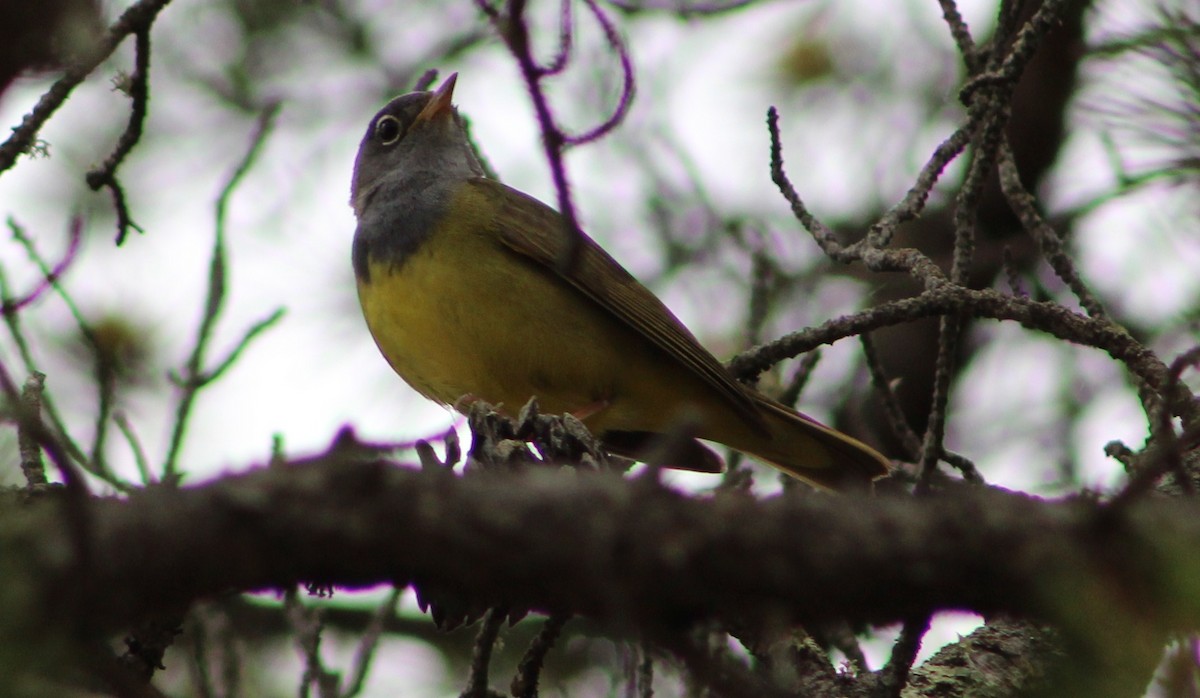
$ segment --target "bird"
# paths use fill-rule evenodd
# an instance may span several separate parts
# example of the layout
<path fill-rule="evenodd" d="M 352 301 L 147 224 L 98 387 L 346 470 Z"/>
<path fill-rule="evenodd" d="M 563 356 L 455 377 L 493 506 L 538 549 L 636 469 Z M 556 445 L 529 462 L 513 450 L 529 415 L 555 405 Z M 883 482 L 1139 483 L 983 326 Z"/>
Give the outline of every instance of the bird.
<path fill-rule="evenodd" d="M 718 443 L 754 457 L 822 490 L 869 490 L 872 481 L 888 473 L 891 461 L 870 447 L 739 382 L 653 293 L 581 230 L 567 230 L 562 214 L 542 202 L 487 175 L 452 101 L 458 73 L 454 73 L 435 90 L 414 92 L 394 98 L 371 119 L 354 158 L 350 202 L 357 220 L 351 255 L 360 305 L 370 334 L 392 370 L 427 399 L 461 409 L 475 399 L 515 410 L 536 396 L 543 414 L 572 414 L 584 423 L 608 452 L 637 459 L 685 424 L 690 429 L 667 467 L 719 473 L 723 461 L 697 439 Z"/>

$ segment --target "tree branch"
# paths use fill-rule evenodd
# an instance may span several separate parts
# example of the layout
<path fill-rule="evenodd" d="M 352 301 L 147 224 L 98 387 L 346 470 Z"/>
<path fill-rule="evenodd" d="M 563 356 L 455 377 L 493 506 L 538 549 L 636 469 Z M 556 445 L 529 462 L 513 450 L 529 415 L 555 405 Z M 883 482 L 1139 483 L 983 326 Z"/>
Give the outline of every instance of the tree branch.
<path fill-rule="evenodd" d="M 87 553 L 82 563 L 73 554 L 62 502 L 46 501 L 0 511 L 0 546 L 8 568 L 42 592 L 24 603 L 0 603 L 0 632 L 66 625 L 100 634 L 230 589 L 283 588 L 301 581 L 354 587 L 393 581 L 514 608 L 579 612 L 618 631 L 668 639 L 700 619 L 712 618 L 772 626 L 840 620 L 885 622 L 942 609 L 1006 612 L 1050 620 L 1061 627 L 1069 647 L 1096 661 L 1137 655 L 1128 638 L 1154 654 L 1167 630 L 1200 626 L 1200 559 L 1200 504 L 1147 498 L 1114 511 L 1089 500 L 1050 502 L 975 487 L 915 500 L 824 496 L 757 501 L 741 494 L 695 499 L 642 479 L 533 469 L 521 474 L 455 476 L 446 471 L 417 471 L 335 454 L 259 469 L 188 489 L 153 488 L 126 499 L 89 500 Z"/>

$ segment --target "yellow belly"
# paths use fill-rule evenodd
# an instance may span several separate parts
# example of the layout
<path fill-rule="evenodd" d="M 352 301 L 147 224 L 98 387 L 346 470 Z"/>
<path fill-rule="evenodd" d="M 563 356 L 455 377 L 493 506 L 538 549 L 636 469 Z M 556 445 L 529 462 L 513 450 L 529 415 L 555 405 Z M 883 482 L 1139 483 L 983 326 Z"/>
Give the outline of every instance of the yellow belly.
<path fill-rule="evenodd" d="M 424 396 L 449 405 L 468 395 L 504 406 L 512 415 L 532 396 L 537 396 L 544 413 L 586 412 L 602 404 L 607 407 L 584 421 L 596 434 L 610 429 L 656 431 L 667 428 L 683 409 L 704 413 L 705 421 L 728 418 L 729 410 L 704 382 L 552 273 L 484 236 L 443 227 L 397 268 L 372 261 L 369 284 L 359 280 L 358 291 L 365 318 L 380 350 L 397 373 Z"/>

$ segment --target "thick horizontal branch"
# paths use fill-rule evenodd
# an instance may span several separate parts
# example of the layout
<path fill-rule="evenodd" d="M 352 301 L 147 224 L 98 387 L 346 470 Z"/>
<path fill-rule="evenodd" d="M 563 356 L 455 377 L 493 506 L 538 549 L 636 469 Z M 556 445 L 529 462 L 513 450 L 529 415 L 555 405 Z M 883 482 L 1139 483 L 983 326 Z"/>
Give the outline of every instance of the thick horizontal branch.
<path fill-rule="evenodd" d="M 582 613 L 620 631 L 666 634 L 705 617 L 752 624 L 841 620 L 889 621 L 938 609 L 1013 612 L 1055 621 L 1084 642 L 1111 635 L 1123 638 L 1200 625 L 1200 505 L 1160 498 L 1131 503 L 1110 514 L 1088 500 L 1054 503 L 973 488 L 924 498 L 857 498 L 824 494 L 759 501 L 741 493 L 696 499 L 649 482 L 568 470 L 458 476 L 446 471 L 415 471 L 382 463 L 329 456 L 260 469 L 183 489 L 155 488 L 127 498 L 76 502 L 48 499 L 0 510 L 0 559 L 6 578 L 28 581 L 4 586 L 23 600 L 0 603 L 0 633 L 71 623 L 87 633 L 111 632 L 152 614 L 173 610 L 196 599 L 225 592 L 288 586 L 305 581 L 354 587 L 391 581 L 485 603 Z M 89 540 L 72 542 L 64 509 L 81 506 Z"/>

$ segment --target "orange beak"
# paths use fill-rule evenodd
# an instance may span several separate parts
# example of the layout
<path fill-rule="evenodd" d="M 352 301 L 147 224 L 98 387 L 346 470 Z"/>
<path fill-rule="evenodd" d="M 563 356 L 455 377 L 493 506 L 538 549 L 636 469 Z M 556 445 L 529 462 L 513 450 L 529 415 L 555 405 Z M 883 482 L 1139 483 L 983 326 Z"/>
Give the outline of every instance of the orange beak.
<path fill-rule="evenodd" d="M 429 102 L 415 118 L 413 122 L 414 125 L 424 122 L 429 122 L 450 114 L 453 93 L 457 78 L 457 73 L 452 73 L 435 92 Z"/>

